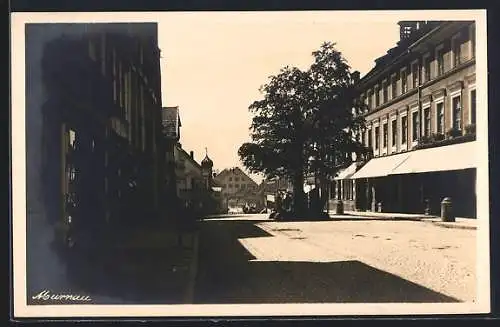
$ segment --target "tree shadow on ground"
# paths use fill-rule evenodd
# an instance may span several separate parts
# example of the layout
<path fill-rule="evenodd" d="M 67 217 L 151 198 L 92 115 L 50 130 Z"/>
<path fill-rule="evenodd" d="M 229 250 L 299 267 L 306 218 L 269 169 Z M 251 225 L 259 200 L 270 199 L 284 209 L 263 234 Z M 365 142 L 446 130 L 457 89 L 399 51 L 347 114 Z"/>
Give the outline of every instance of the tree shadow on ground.
<path fill-rule="evenodd" d="M 458 300 L 365 264 L 359 261 L 321 262 L 251 261 L 256 258 L 238 241 L 239 238 L 265 236 L 255 232 L 255 221 L 207 221 L 201 225 L 202 235 L 200 242 L 200 251 L 198 277 L 196 286 L 195 303 L 200 304 L 279 303 L 387 303 L 391 302 L 406 303 L 458 302 Z"/>

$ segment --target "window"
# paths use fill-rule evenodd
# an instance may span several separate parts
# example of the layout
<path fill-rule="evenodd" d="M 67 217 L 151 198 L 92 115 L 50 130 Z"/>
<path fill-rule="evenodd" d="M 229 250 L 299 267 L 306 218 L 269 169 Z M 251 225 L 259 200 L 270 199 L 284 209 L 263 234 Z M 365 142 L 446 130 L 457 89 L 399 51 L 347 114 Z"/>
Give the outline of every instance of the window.
<path fill-rule="evenodd" d="M 365 132 L 363 132 L 365 131 L 361 132 L 361 141 L 360 143 L 364 145 L 365 145 Z"/>
<path fill-rule="evenodd" d="M 393 147 L 396 146 L 397 134 L 397 123 L 396 119 L 395 119 L 391 121 L 391 125 L 392 139 L 392 145 Z"/>
<path fill-rule="evenodd" d="M 393 77 L 392 80 L 392 99 L 396 98 L 397 94 L 397 81 L 396 77 Z"/>
<path fill-rule="evenodd" d="M 378 88 L 378 86 L 375 90 L 375 105 L 377 108 L 380 104 L 380 92 Z"/>
<path fill-rule="evenodd" d="M 428 56 L 424 58 L 424 64 L 423 68 L 424 72 L 424 78 L 425 82 L 427 82 L 431 80 L 431 60 L 430 56 Z"/>
<path fill-rule="evenodd" d="M 371 109 L 372 109 L 372 94 L 371 90 L 368 94 L 368 108 Z"/>
<path fill-rule="evenodd" d="M 412 113 L 412 139 L 413 141 L 417 141 L 418 140 L 419 122 L 418 115 L 419 115 L 418 111 L 416 111 Z"/>
<path fill-rule="evenodd" d="M 461 101 L 460 96 L 455 96 L 457 97 L 452 98 L 453 119 L 453 128 L 460 130 L 462 129 L 461 122 Z"/>
<path fill-rule="evenodd" d="M 230 178 L 227 180 L 232 181 L 232 177 L 228 177 Z"/>
<path fill-rule="evenodd" d="M 453 67 L 454 67 L 458 66 L 461 62 L 461 39 L 459 34 L 457 37 L 452 40 L 453 48 L 452 47 L 453 55 Z"/>
<path fill-rule="evenodd" d="M 235 182 L 238 182 L 239 181 L 239 177 L 235 177 L 234 181 L 235 179 Z"/>
<path fill-rule="evenodd" d="M 476 49 L 476 33 L 475 26 L 473 26 L 471 30 L 471 57 L 473 58 L 475 57 Z"/>
<path fill-rule="evenodd" d="M 412 66 L 412 84 L 413 88 L 416 88 L 419 84 L 419 67 L 418 63 L 414 63 Z"/>
<path fill-rule="evenodd" d="M 406 70 L 402 70 L 401 72 L 402 94 L 406 93 L 407 91 L 407 74 Z"/>
<path fill-rule="evenodd" d="M 406 144 L 407 140 L 407 133 L 408 127 L 407 116 L 402 116 L 401 121 L 401 144 Z"/>
<path fill-rule="evenodd" d="M 441 102 L 436 104 L 436 115 L 437 129 L 437 133 L 439 134 L 443 134 L 444 132 L 444 106 L 443 102 Z"/>
<path fill-rule="evenodd" d="M 430 135 L 430 121 L 431 123 L 430 114 L 430 107 L 428 107 L 424 109 L 424 135 L 427 137 L 431 136 Z"/>
<path fill-rule="evenodd" d="M 441 48 L 437 53 L 437 74 L 438 76 L 444 74 L 444 49 Z"/>
<path fill-rule="evenodd" d="M 388 86 L 386 82 L 385 83 L 384 82 L 382 86 L 383 88 L 383 103 L 386 103 L 388 100 Z"/>
<path fill-rule="evenodd" d="M 233 186 L 232 184 L 228 184 L 230 189 L 234 187 Z"/>
<path fill-rule="evenodd" d="M 476 124 L 476 90 L 474 89 L 470 91 L 470 116 L 471 124 Z"/>
<path fill-rule="evenodd" d="M 379 147 L 380 134 L 379 130 L 379 126 L 375 127 L 375 149 L 378 149 Z"/>
<path fill-rule="evenodd" d="M 372 146 L 372 133 L 371 128 L 368 132 L 368 146 L 371 150 Z"/>
<path fill-rule="evenodd" d="M 383 147 L 386 148 L 388 143 L 388 125 L 389 124 L 385 123 L 383 125 Z"/>

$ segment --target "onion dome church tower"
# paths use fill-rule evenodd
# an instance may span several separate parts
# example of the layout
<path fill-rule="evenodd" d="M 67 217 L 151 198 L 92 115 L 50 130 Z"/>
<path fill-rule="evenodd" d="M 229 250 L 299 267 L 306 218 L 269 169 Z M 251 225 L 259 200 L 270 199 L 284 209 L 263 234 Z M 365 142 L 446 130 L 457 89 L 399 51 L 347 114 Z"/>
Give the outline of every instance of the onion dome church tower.
<path fill-rule="evenodd" d="M 208 152 L 206 147 L 205 149 L 206 150 L 206 154 L 205 158 L 201 161 L 202 173 L 203 176 L 205 181 L 206 188 L 209 189 L 211 188 L 213 175 L 212 176 L 213 162 L 208 156 Z"/>

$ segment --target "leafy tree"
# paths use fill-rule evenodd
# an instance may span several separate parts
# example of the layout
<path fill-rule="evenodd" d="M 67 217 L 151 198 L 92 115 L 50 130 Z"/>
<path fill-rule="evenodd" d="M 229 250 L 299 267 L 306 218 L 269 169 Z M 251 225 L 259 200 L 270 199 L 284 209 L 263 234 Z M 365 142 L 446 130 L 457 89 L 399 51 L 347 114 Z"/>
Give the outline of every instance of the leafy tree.
<path fill-rule="evenodd" d="M 328 200 L 328 191 L 329 181 L 338 174 L 340 169 L 351 163 L 351 154 L 355 152 L 358 156 L 366 154 L 366 150 L 357 137 L 364 128 L 364 119 L 359 113 L 365 109 L 363 104 L 357 101 L 357 92 L 354 78 L 349 66 L 340 52 L 336 50 L 334 43 L 327 42 L 322 44 L 319 50 L 313 52 L 314 61 L 308 72 L 311 77 L 312 85 L 311 114 L 309 138 L 308 157 L 314 160 L 309 160 L 308 172 L 313 175 L 318 183 L 317 187 L 320 197 L 316 210 L 322 211 Z"/>
<path fill-rule="evenodd" d="M 259 89 L 265 98 L 252 103 L 249 108 L 254 115 L 250 129 L 252 141 L 241 146 L 238 153 L 245 167 L 252 173 L 262 172 L 268 179 L 276 176 L 290 178 L 294 186 L 294 214 L 299 217 L 305 214 L 305 196 L 303 188 L 305 174 L 312 174 L 319 179 L 320 188 L 326 188 L 328 178 L 334 176 L 342 164 L 347 164 L 349 153 L 362 151 L 361 145 L 353 139 L 353 133 L 363 127 L 363 120 L 353 116 L 353 110 L 359 110 L 360 106 L 355 101 L 355 92 L 353 80 L 349 67 L 332 43 L 324 43 L 318 51 L 313 52 L 314 62 L 306 72 L 294 67 L 284 67 L 276 76 L 271 76 L 269 82 Z M 325 191 L 317 208 L 323 207 L 326 200 Z"/>

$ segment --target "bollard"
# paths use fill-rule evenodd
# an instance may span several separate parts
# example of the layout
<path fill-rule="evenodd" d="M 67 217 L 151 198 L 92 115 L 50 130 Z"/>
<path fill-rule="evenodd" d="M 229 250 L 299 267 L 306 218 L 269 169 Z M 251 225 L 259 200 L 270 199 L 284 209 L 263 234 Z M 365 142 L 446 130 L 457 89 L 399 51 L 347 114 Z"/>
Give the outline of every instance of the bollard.
<path fill-rule="evenodd" d="M 382 202 L 378 202 L 377 205 L 377 212 L 381 213 L 382 211 Z"/>
<path fill-rule="evenodd" d="M 455 221 L 455 217 L 453 213 L 452 206 L 452 201 L 450 197 L 446 197 L 442 200 L 441 205 L 441 218 L 443 222 L 453 222 Z"/>
<path fill-rule="evenodd" d="M 344 214 L 344 210 L 343 201 L 341 200 L 337 200 L 336 205 L 336 213 L 337 215 L 341 215 Z"/>
<path fill-rule="evenodd" d="M 424 204 L 425 202 L 424 214 L 426 215 L 430 215 L 430 203 L 429 199 L 425 199 Z"/>

